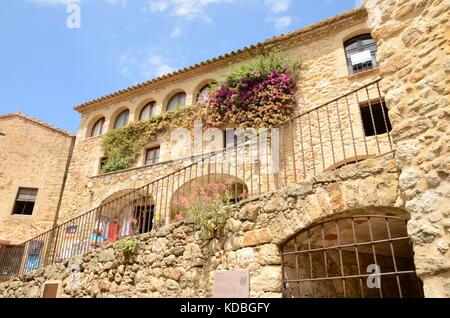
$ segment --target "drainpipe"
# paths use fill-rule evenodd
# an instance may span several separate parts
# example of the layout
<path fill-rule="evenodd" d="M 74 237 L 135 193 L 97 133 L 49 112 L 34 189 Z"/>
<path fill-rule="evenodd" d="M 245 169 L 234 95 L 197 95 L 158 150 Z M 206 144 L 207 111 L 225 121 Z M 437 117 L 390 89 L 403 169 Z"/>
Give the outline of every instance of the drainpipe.
<path fill-rule="evenodd" d="M 52 247 L 56 229 L 58 225 L 58 221 L 64 192 L 68 174 L 70 165 L 72 158 L 76 139 L 75 135 L 71 137 L 71 142 L 65 168 L 63 179 L 60 192 L 56 211 L 53 223 L 52 230 L 50 234 L 49 242 L 45 259 L 45 261 L 44 265 L 47 265 L 48 259 L 50 255 Z"/>

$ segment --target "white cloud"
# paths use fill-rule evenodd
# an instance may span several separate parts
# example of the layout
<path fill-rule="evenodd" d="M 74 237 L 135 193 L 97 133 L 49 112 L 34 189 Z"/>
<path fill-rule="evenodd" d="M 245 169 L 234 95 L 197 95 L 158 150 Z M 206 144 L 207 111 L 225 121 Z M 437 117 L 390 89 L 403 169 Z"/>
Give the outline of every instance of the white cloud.
<path fill-rule="evenodd" d="M 206 9 L 209 5 L 213 4 L 230 3 L 235 2 L 240 0 L 148 0 L 145 6 L 144 10 L 152 12 L 161 12 L 169 10 L 173 15 L 184 19 L 191 20 L 198 18 L 206 21 L 207 22 L 211 21 L 210 17 L 206 14 Z"/>
<path fill-rule="evenodd" d="M 284 13 L 285 12 L 289 9 L 291 2 L 290 0 L 265 0 L 265 5 L 268 6 L 271 12 L 271 13 L 276 14 Z"/>
<path fill-rule="evenodd" d="M 147 2 L 144 8 L 145 11 L 156 12 L 162 12 L 166 10 L 168 8 L 169 4 L 167 1 L 151 1 Z"/>
<path fill-rule="evenodd" d="M 47 6 L 51 6 L 62 5 L 66 6 L 70 4 L 81 3 L 81 0 L 28 0 L 28 2 L 33 3 L 40 5 Z M 110 5 L 116 6 L 117 5 L 121 5 L 123 6 L 127 4 L 128 0 L 102 0 L 106 3 Z"/>
<path fill-rule="evenodd" d="M 183 31 L 181 27 L 178 26 L 174 28 L 171 34 L 171 38 L 176 38 L 182 35 Z"/>
<path fill-rule="evenodd" d="M 277 31 L 281 31 L 285 29 L 291 25 L 293 21 L 292 17 L 288 16 L 282 16 L 278 17 L 270 18 L 268 19 L 273 22 L 274 26 Z"/>
<path fill-rule="evenodd" d="M 169 61 L 160 54 L 153 52 L 146 51 L 148 52 L 141 52 L 136 54 L 128 53 L 122 54 L 119 58 L 118 67 L 121 74 L 128 77 L 135 77 L 139 80 L 147 80 L 156 77 L 161 76 L 165 74 L 173 72 L 175 69 L 169 65 Z"/>
<path fill-rule="evenodd" d="M 268 7 L 271 16 L 266 20 L 273 23 L 274 28 L 278 31 L 284 30 L 292 24 L 293 20 L 291 16 L 285 14 L 290 8 L 291 4 L 291 0 L 264 0 L 264 4 Z"/>
<path fill-rule="evenodd" d="M 80 0 L 28 0 L 28 2 L 35 3 L 39 5 L 46 5 L 50 6 L 57 5 L 66 5 L 74 3 L 79 3 L 82 1 Z"/>

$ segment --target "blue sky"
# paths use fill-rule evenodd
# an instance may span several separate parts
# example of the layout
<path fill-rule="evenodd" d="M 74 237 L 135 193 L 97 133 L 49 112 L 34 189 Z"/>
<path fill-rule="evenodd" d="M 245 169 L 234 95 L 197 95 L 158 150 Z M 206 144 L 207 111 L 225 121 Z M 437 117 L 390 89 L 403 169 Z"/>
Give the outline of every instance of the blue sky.
<path fill-rule="evenodd" d="M 355 7 L 355 0 L 15 0 L 3 2 L 0 14 L 0 70 L 0 114 L 19 111 L 73 132 L 78 129 L 79 115 L 72 108 L 76 105 L 157 76 L 252 44 L 274 36 L 294 30 Z M 69 16 L 67 4 L 78 1 L 81 15 L 81 28 L 72 29 L 67 27 L 66 21 Z"/>

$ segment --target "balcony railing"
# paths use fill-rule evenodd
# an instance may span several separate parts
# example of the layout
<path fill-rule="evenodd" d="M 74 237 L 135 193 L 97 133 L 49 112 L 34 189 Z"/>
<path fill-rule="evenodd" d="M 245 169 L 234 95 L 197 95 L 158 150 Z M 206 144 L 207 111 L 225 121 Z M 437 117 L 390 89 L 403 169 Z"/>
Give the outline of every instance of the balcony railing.
<path fill-rule="evenodd" d="M 378 80 L 324 104 L 304 112 L 276 128 L 259 132 L 249 137 L 242 143 L 218 152 L 199 155 L 183 168 L 160 178 L 140 188 L 107 202 L 92 210 L 66 222 L 18 246 L 2 246 L 0 252 L 0 280 L 5 280 L 60 261 L 87 253 L 101 246 L 107 242 L 115 242 L 126 237 L 149 232 L 167 224 L 181 220 L 184 217 L 176 205 L 182 198 L 188 198 L 194 188 L 205 187 L 212 183 L 225 184 L 233 197 L 233 202 L 279 189 L 309 177 L 375 156 L 391 152 L 393 148 L 388 114 L 380 90 L 380 82 Z"/>

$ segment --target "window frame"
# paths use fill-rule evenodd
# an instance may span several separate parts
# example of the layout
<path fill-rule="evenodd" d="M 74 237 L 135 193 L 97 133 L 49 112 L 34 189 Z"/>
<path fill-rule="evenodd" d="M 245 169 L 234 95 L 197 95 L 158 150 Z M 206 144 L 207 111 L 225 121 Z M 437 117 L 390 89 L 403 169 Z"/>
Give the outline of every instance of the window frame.
<path fill-rule="evenodd" d="M 365 139 L 368 138 L 377 136 L 381 136 L 385 134 L 391 134 L 392 130 L 392 124 L 389 117 L 389 110 L 384 100 L 378 101 L 370 101 L 359 104 L 359 110 L 361 118 L 361 123 Z"/>
<path fill-rule="evenodd" d="M 195 101 L 196 103 L 200 103 L 201 101 L 200 99 L 202 96 L 203 91 L 208 90 L 207 94 L 208 93 L 211 91 L 211 86 L 215 84 L 215 82 L 210 82 L 210 83 L 203 85 L 198 91 L 196 95 L 196 99 Z"/>
<path fill-rule="evenodd" d="M 23 187 L 19 187 L 17 191 L 16 196 L 11 214 L 11 216 L 26 217 L 32 217 L 35 210 L 37 199 L 38 194 L 39 192 L 39 188 Z M 21 192 L 21 190 L 35 190 L 36 192 L 34 197 L 34 201 L 20 201 L 18 200 L 20 196 Z M 32 204 L 31 213 L 29 214 L 22 213 L 27 205 L 25 204 L 24 208 L 22 208 L 22 212 L 20 213 L 16 213 L 16 209 L 18 202 L 32 202 L 33 206 Z"/>
<path fill-rule="evenodd" d="M 89 137 L 92 138 L 98 137 L 103 135 L 103 131 L 106 120 L 105 117 L 102 117 L 95 121 L 94 125 L 92 126 L 91 131 Z M 98 135 L 94 135 L 94 132 L 97 126 L 101 121 L 101 124 L 100 131 Z"/>
<path fill-rule="evenodd" d="M 152 101 L 147 103 L 146 103 L 139 113 L 139 121 L 144 121 L 149 119 L 155 116 L 156 114 L 156 101 Z M 143 118 L 143 114 L 147 107 L 151 108 L 150 109 L 149 115 L 147 118 Z"/>
<path fill-rule="evenodd" d="M 147 166 L 154 165 L 160 163 L 161 155 L 161 147 L 159 146 L 155 146 L 153 147 L 147 148 L 145 151 L 144 161 L 144 165 Z M 150 163 L 149 162 L 149 152 L 153 151 L 158 151 L 154 153 L 158 155 L 153 155 L 152 161 L 154 162 Z"/>
<path fill-rule="evenodd" d="M 171 96 L 167 103 L 166 107 L 166 111 L 168 112 L 177 110 L 178 109 L 186 106 L 187 100 L 187 94 L 183 91 L 181 91 Z M 181 104 L 180 103 L 175 106 L 172 106 L 175 108 L 171 109 L 171 104 L 174 99 L 182 95 L 184 96 L 184 103 L 183 105 Z"/>
<path fill-rule="evenodd" d="M 130 111 L 129 109 L 125 109 L 119 113 L 116 117 L 114 121 L 113 129 L 119 129 L 127 126 L 129 122 Z M 123 116 L 125 115 L 123 114 L 127 114 L 127 118 L 126 123 L 123 124 L 123 126 L 118 126 L 119 119 Z"/>
<path fill-rule="evenodd" d="M 356 74 L 378 68 L 377 57 L 377 53 L 378 47 L 375 41 L 369 33 L 364 33 L 353 37 L 347 40 L 343 43 L 348 72 L 350 76 Z M 351 61 L 351 57 L 354 53 L 358 53 L 363 52 L 369 50 L 371 54 L 371 61 L 357 64 L 353 65 Z M 371 44 L 363 44 L 363 40 L 371 40 Z M 349 49 L 350 46 L 354 45 L 355 43 L 357 48 Z M 362 66 L 359 69 L 358 66 Z"/>

